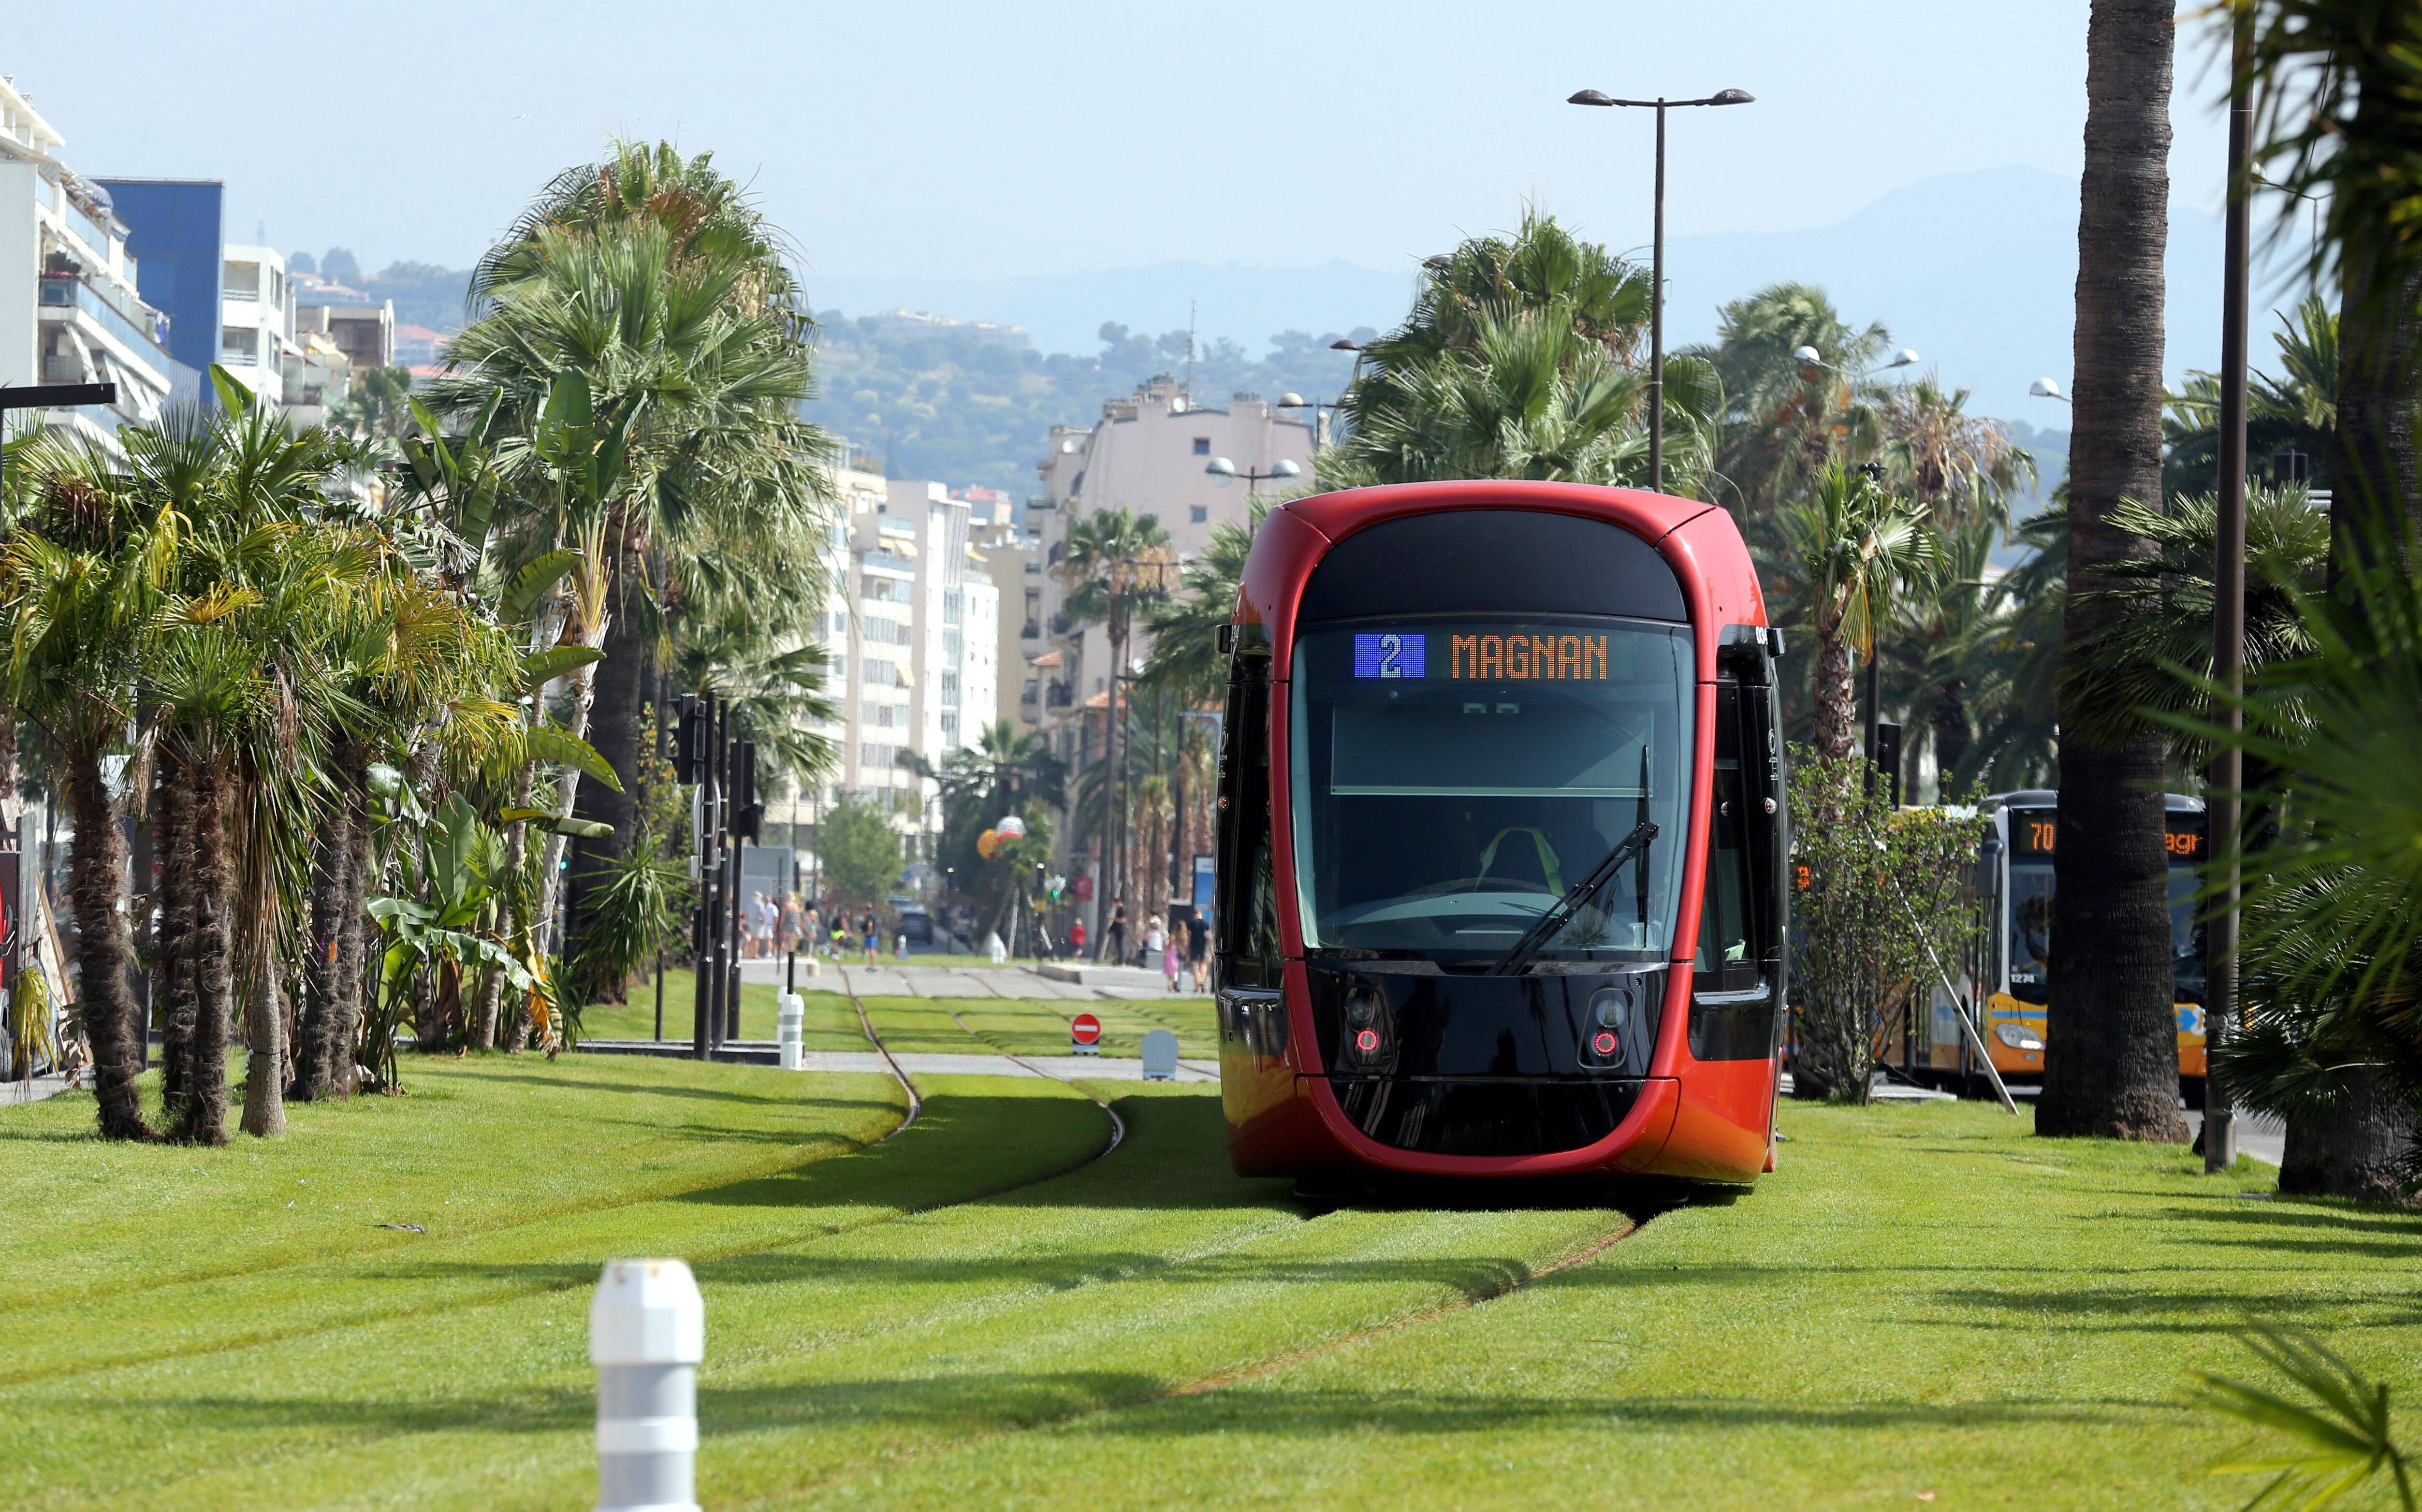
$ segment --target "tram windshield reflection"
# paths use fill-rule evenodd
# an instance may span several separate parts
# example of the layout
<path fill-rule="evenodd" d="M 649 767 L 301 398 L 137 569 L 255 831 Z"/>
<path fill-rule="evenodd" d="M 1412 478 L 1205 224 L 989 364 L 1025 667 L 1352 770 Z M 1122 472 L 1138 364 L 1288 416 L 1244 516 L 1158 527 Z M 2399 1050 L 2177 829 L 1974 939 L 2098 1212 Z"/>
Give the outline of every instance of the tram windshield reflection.
<path fill-rule="evenodd" d="M 1619 871 L 1538 951 L 1536 967 L 1670 958 L 1684 845 L 1693 685 L 1692 647 L 1686 628 L 1595 617 L 1549 617 L 1525 621 L 1412 618 L 1312 631 L 1298 638 L 1289 701 L 1297 875 L 1307 950 L 1476 964 L 1498 958 L 1645 820 L 1661 837 Z"/>

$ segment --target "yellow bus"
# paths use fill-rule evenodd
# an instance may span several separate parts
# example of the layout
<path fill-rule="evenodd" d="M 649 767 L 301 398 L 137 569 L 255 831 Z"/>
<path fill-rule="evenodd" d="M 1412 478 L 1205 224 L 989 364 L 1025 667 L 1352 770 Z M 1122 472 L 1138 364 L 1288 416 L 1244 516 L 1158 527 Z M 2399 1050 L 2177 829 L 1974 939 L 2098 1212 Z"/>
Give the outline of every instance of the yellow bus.
<path fill-rule="evenodd" d="M 2026 1086 L 2043 1075 L 2050 979 L 2049 963 L 2054 855 L 2057 844 L 2057 794 L 2050 790 L 2021 790 L 1990 796 L 1982 805 L 1993 826 L 1980 848 L 1977 883 L 1988 898 L 1990 925 L 1976 968 L 1982 1034 L 1994 1064 L 2005 1081 Z M 2203 800 L 2173 793 L 2164 798 L 2178 1065 L 2182 1094 L 2196 1101 L 2205 1069 L 2203 928 L 2197 917 L 2198 868 L 2209 843 Z M 1923 1064 L 1930 1081 L 1982 1075 L 1951 1004 L 1938 993 Z"/>

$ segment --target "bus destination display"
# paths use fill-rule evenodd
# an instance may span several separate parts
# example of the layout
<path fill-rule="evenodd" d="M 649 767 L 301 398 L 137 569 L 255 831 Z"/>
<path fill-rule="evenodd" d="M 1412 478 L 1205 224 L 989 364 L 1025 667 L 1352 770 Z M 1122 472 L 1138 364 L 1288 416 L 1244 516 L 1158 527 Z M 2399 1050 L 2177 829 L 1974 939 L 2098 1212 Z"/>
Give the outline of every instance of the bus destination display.
<path fill-rule="evenodd" d="M 2053 856 L 2057 842 L 2055 810 L 2010 810 L 2009 814 L 2010 849 L 2015 858 Z M 2204 858 L 2206 841 L 2202 815 L 2187 812 L 2172 812 L 2165 815 L 2165 852 L 2174 862 L 2194 862 Z"/>
<path fill-rule="evenodd" d="M 1523 631 L 1433 634 L 1393 631 L 1354 634 L 1354 676 L 1358 679 L 1426 679 L 1431 675 L 1427 642 L 1435 638 L 1446 640 L 1443 678 L 1450 681 L 1609 680 L 1609 636 Z"/>

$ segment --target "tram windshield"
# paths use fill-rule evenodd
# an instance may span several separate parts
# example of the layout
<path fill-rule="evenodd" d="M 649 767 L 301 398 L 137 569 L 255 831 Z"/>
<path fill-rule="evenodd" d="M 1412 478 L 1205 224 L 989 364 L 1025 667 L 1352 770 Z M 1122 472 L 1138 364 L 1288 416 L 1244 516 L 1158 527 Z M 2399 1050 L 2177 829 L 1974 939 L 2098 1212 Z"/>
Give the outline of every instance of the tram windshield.
<path fill-rule="evenodd" d="M 1557 970 L 1562 964 L 1670 958 L 1684 847 L 1694 685 L 1691 640 L 1686 628 L 1578 616 L 1536 618 L 1519 624 L 1458 617 L 1411 618 L 1310 632 L 1298 638 L 1291 691 L 1291 762 L 1298 886 L 1307 948 L 1470 966 L 1503 958 L 1549 910 L 1575 892 L 1629 839 L 1625 858 L 1530 956 L 1533 969 Z"/>

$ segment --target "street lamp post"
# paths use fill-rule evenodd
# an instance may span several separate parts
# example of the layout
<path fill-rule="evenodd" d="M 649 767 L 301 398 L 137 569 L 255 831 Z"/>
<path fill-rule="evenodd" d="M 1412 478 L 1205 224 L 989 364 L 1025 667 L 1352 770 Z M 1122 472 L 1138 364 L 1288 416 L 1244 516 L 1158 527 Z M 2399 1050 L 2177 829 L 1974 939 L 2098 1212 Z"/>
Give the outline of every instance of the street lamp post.
<path fill-rule="evenodd" d="M 1324 442 L 1323 432 L 1329 414 L 1342 406 L 1337 402 L 1313 400 L 1308 401 L 1297 393 L 1288 392 L 1281 395 L 1275 405 L 1278 409 L 1309 410 L 1313 413 L 1313 436 L 1315 451 Z"/>
<path fill-rule="evenodd" d="M 1255 471 L 1249 466 L 1240 470 L 1230 458 L 1213 457 L 1204 468 L 1206 474 L 1219 480 L 1243 479 L 1247 483 L 1249 500 L 1255 485 L 1264 480 L 1291 480 L 1300 476 L 1301 468 L 1290 459 L 1280 459 L 1266 471 Z"/>
<path fill-rule="evenodd" d="M 1596 89 L 1583 89 L 1568 97 L 1567 103 L 1591 106 L 1652 108 L 1656 114 L 1654 215 L 1653 224 L 1649 436 L 1651 490 L 1662 491 L 1663 433 L 1662 333 L 1666 114 L 1668 108 L 1731 105 L 1753 102 L 1754 97 L 1741 89 L 1728 88 L 1709 97 L 1675 101 L 1660 97 L 1653 101 L 1612 98 Z"/>
<path fill-rule="evenodd" d="M 2245 591 L 2245 519 L 2250 155 L 2252 105 L 2247 77 L 2251 16 L 2241 7 L 2233 13 L 2232 78 L 2228 143 L 2228 183 L 2224 236 L 2224 281 L 2212 679 L 2225 694 L 2216 712 L 2225 732 L 2241 731 Z M 2234 743 L 2224 739 L 2214 752 L 2207 823 L 2208 843 L 2221 847 L 2224 870 L 2207 934 L 2206 1057 L 2233 1035 L 2237 1015 L 2240 869 L 2237 843 L 2242 777 L 2241 752 Z M 2207 1173 L 2224 1172 L 2233 1163 L 2237 1150 L 2233 1099 L 2208 1062 L 2205 1081 L 2204 1139 Z"/>

